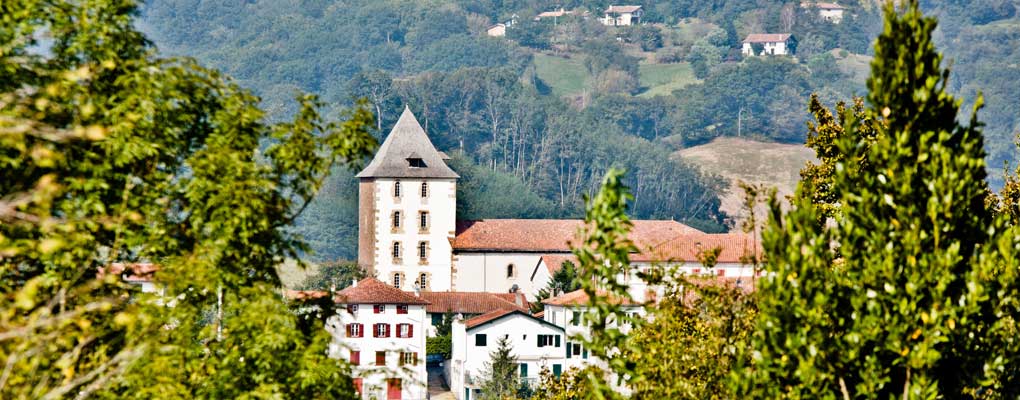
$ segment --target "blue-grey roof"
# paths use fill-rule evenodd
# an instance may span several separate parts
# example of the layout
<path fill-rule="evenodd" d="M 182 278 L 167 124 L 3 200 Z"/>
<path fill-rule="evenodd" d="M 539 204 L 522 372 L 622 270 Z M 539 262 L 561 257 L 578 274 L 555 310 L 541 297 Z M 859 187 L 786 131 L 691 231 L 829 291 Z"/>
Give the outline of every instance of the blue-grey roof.
<path fill-rule="evenodd" d="M 444 155 L 435 148 L 409 108 L 405 108 L 400 117 L 372 160 L 356 177 L 363 178 L 447 178 L 454 179 L 460 176 L 446 165 Z M 411 167 L 408 158 L 420 158 L 425 165 L 424 167 Z"/>

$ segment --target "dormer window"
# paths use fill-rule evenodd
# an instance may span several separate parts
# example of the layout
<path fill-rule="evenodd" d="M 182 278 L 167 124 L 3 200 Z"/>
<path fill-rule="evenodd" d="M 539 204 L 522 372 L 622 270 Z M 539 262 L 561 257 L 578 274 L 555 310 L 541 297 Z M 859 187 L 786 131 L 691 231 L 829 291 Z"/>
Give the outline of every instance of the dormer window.
<path fill-rule="evenodd" d="M 410 157 L 412 158 L 407 158 L 408 163 L 410 168 L 424 168 L 427 166 L 421 158 L 414 157 Z"/>

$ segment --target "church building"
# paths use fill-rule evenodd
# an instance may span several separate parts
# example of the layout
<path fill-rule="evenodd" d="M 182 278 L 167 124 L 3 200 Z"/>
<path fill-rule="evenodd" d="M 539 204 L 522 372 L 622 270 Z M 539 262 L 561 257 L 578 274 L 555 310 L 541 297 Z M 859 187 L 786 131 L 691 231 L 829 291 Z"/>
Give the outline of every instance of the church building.
<path fill-rule="evenodd" d="M 543 219 L 514 219 L 456 220 L 456 186 L 459 175 L 446 164 L 449 157 L 435 148 L 411 111 L 406 108 L 371 162 L 359 174 L 359 238 L 358 263 L 370 275 L 399 289 L 428 292 L 457 292 L 522 293 L 530 300 L 571 257 L 571 243 L 579 243 L 584 220 Z M 660 261 L 701 264 L 688 252 L 650 250 L 673 240 L 681 240 L 685 244 L 713 243 L 719 241 L 716 234 L 708 234 L 673 220 L 634 220 L 630 238 L 643 253 L 634 255 L 646 264 Z M 728 277 L 751 276 L 753 271 L 734 264 L 739 270 L 727 273 Z M 751 243 L 739 237 L 727 243 Z M 671 259 L 658 260 L 660 254 L 667 254 Z M 731 252 L 742 252 L 734 247 Z"/>

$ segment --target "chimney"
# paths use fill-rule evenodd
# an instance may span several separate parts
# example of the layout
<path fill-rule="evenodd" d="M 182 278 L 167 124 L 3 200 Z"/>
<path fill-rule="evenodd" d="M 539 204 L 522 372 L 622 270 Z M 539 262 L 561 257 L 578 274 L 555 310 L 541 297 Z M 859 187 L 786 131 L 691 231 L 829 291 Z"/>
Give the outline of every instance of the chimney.
<path fill-rule="evenodd" d="M 350 287 L 357 287 L 358 283 L 358 280 L 357 279 L 353 279 L 352 282 L 352 286 Z"/>
<path fill-rule="evenodd" d="M 415 285 L 414 292 L 415 297 L 420 297 L 420 289 L 417 285 L 416 287 Z"/>
<path fill-rule="evenodd" d="M 516 306 L 520 308 L 524 308 L 523 300 L 522 299 L 522 295 L 518 294 L 515 294 L 515 302 Z"/>

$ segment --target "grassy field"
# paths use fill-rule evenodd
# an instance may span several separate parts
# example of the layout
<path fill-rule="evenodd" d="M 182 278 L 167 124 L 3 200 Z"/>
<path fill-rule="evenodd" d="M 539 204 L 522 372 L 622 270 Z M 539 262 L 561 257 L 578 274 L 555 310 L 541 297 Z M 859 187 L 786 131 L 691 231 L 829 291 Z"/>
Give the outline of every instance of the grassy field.
<path fill-rule="evenodd" d="M 550 87 L 555 95 L 559 96 L 574 95 L 582 92 L 588 79 L 588 74 L 585 68 L 579 60 L 536 53 L 534 56 L 534 62 L 538 77 Z"/>
<path fill-rule="evenodd" d="M 689 63 L 678 63 L 674 64 L 641 64 L 639 67 L 639 80 L 642 87 L 647 89 L 638 95 L 642 97 L 650 97 L 658 95 L 670 95 L 672 91 L 683 87 L 690 84 L 700 82 L 694 76 L 693 71 Z"/>
<path fill-rule="evenodd" d="M 831 52 L 836 59 L 838 68 L 845 74 L 851 76 L 853 81 L 863 84 L 870 73 L 870 63 L 873 57 L 869 56 L 851 53 L 846 53 L 846 57 L 843 57 L 843 50 L 834 48 Z"/>
<path fill-rule="evenodd" d="M 777 189 L 779 198 L 784 198 L 793 193 L 799 180 L 799 172 L 806 162 L 815 160 L 813 151 L 800 144 L 786 144 L 761 142 L 737 138 L 723 137 L 706 144 L 685 149 L 678 151 L 675 156 L 692 163 L 706 171 L 722 176 L 731 182 L 729 190 L 723 195 L 721 209 L 729 215 L 734 217 L 739 221 L 746 217 L 741 205 L 743 194 L 737 185 L 738 181 L 766 185 Z M 755 214 L 763 215 L 764 208 L 759 208 Z"/>

